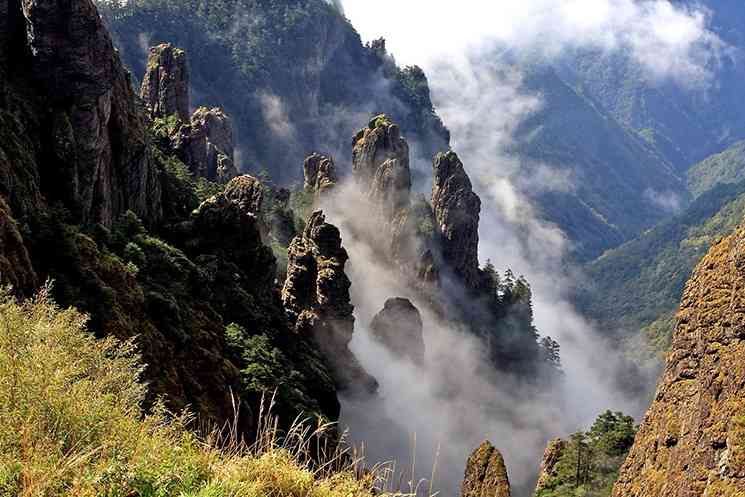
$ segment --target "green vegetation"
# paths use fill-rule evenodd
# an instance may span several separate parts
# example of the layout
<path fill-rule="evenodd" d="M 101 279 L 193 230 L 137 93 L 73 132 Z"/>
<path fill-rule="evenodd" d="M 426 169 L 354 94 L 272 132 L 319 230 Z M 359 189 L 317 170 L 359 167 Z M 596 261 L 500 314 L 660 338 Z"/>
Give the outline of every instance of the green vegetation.
<path fill-rule="evenodd" d="M 598 417 L 589 431 L 575 433 L 564 443 L 551 476 L 545 483 L 544 488 L 538 491 L 534 497 L 606 497 L 610 496 L 613 485 L 618 476 L 618 471 L 633 443 L 636 430 L 632 418 L 619 412 L 606 411 Z"/>
<path fill-rule="evenodd" d="M 593 284 L 581 289 L 577 298 L 580 308 L 598 321 L 609 334 L 619 337 L 634 338 L 641 329 L 647 336 L 647 340 L 657 352 L 665 352 L 670 339 L 674 322 L 673 315 L 681 298 L 683 289 L 695 266 L 715 240 L 732 232 L 745 218 L 745 181 L 735 184 L 719 184 L 697 198 L 682 214 L 646 232 L 636 239 L 608 252 L 587 266 L 588 278 Z M 641 349 L 639 355 L 647 355 Z"/>
<path fill-rule="evenodd" d="M 0 497 L 50 497 L 73 495 L 80 497 L 120 496 L 261 497 L 272 495 L 287 497 L 372 497 L 374 483 L 379 483 L 371 472 L 362 479 L 356 478 L 358 463 L 340 448 L 330 450 L 316 466 L 309 465 L 311 449 L 330 427 L 297 424 L 283 435 L 267 417 L 256 444 L 247 448 L 230 429 L 207 432 L 201 437 L 185 429 L 193 423 L 188 414 L 173 416 L 157 404 L 148 412 L 142 410 L 147 388 L 139 381 L 143 368 L 132 341 L 121 342 L 113 338 L 95 339 L 86 329 L 86 316 L 73 309 L 61 309 L 49 299 L 49 288 L 28 302 L 17 303 L 5 289 L 0 294 L 0 315 L 3 331 L 0 335 Z"/>
<path fill-rule="evenodd" d="M 721 183 L 738 183 L 745 180 L 745 141 L 741 141 L 736 143 L 726 150 L 718 154 L 712 156 L 690 168 L 687 173 L 688 181 L 688 188 L 694 196 L 698 196 Z"/>

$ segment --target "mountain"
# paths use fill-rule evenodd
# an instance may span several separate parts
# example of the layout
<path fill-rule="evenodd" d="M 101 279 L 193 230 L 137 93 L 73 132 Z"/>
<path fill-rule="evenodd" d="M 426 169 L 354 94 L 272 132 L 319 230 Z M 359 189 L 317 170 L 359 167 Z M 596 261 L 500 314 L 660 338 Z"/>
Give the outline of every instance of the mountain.
<path fill-rule="evenodd" d="M 383 39 L 364 46 L 358 34 L 337 8 L 322 0 L 231 0 L 205 1 L 139 0 L 124 3 L 103 0 L 99 3 L 125 63 L 137 77 L 145 73 L 146 49 L 164 42 L 175 44 L 190 54 L 189 65 L 194 107 L 219 105 L 233 118 L 240 165 L 246 171 L 267 171 L 278 184 L 288 185 L 301 179 L 299 165 L 313 151 L 335 156 L 341 164 L 348 164 L 351 131 L 374 115 L 386 113 L 401 125 L 402 131 L 412 144 L 413 160 L 429 163 L 436 152 L 448 150 L 449 133 L 433 110 L 426 77 L 418 67 L 399 68 L 386 50 Z"/>
<path fill-rule="evenodd" d="M 523 69 L 525 73 L 524 90 L 541 96 L 543 106 L 520 125 L 515 135 L 514 151 L 524 165 L 520 176 L 527 179 L 534 175 L 537 166 L 547 165 L 559 172 L 568 173 L 572 187 L 565 189 L 528 192 L 537 203 L 544 218 L 558 225 L 573 244 L 573 256 L 581 261 L 595 258 L 605 250 L 619 245 L 670 215 L 671 211 L 662 199 L 671 198 L 684 205 L 687 200 L 687 194 L 682 176 L 651 146 L 590 100 L 565 83 L 552 68 L 528 63 Z"/>
<path fill-rule="evenodd" d="M 742 337 L 743 318 L 741 285 L 745 284 L 742 266 L 742 248 L 745 241 L 745 230 L 739 228 L 734 234 L 716 243 L 698 265 L 687 285 L 681 303 L 671 350 L 668 355 L 666 367 L 653 402 L 642 423 L 629 455 L 621 470 L 612 495 L 619 497 L 661 497 L 689 495 L 735 496 L 745 493 L 743 450 L 745 442 L 745 421 L 742 416 L 745 373 L 742 366 L 745 353 Z"/>
<path fill-rule="evenodd" d="M 652 76 L 629 54 L 578 50 L 554 65 L 564 79 L 581 94 L 592 100 L 620 123 L 642 137 L 682 174 L 692 165 L 740 140 L 745 138 L 745 104 L 741 97 L 745 70 L 742 63 L 745 46 L 742 24 L 745 19 L 745 6 L 736 0 L 714 0 L 694 1 L 681 0 L 676 2 L 680 8 L 704 8 L 709 17 L 707 26 L 725 45 L 712 47 L 717 53 L 706 65 L 707 74 L 690 74 L 673 81 Z"/>

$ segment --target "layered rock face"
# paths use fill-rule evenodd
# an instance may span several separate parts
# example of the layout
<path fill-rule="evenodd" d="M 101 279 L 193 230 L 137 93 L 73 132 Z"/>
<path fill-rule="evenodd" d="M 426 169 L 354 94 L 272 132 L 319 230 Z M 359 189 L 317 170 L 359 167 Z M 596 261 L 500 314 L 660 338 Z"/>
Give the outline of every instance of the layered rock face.
<path fill-rule="evenodd" d="M 504 460 L 500 452 L 489 442 L 485 441 L 472 453 L 467 462 L 464 479 L 461 488 L 461 497 L 511 497 L 510 485 Z"/>
<path fill-rule="evenodd" d="M 370 330 L 373 336 L 397 356 L 407 358 L 416 364 L 420 365 L 424 363 L 425 347 L 423 336 L 423 325 L 420 311 L 406 298 L 391 298 L 386 301 L 383 308 L 373 319 L 370 325 Z"/>
<path fill-rule="evenodd" d="M 195 175 L 209 180 L 223 183 L 228 181 L 238 174 L 237 168 L 234 162 L 234 150 L 232 124 L 230 119 L 221 109 L 200 107 L 192 116 L 190 123 L 182 125 L 173 140 L 176 151 L 179 156 Z"/>
<path fill-rule="evenodd" d="M 333 158 L 315 153 L 306 158 L 303 168 L 304 176 L 304 190 L 309 193 L 313 193 L 317 198 L 325 195 L 335 187 L 338 180 L 333 159 Z"/>
<path fill-rule="evenodd" d="M 539 476 L 535 492 L 536 494 L 545 489 L 548 483 L 557 476 L 557 470 L 556 466 L 566 447 L 566 441 L 558 438 L 549 441 L 544 453 L 539 470 Z"/>
<path fill-rule="evenodd" d="M 349 293 L 351 283 L 343 270 L 349 256 L 342 246 L 340 232 L 336 227 L 326 222 L 322 211 L 315 211 L 308 220 L 304 232 L 293 240 L 289 248 L 287 276 L 282 293 L 285 308 L 298 333 L 305 336 L 312 336 L 333 366 L 338 387 L 343 390 L 373 393 L 377 387 L 377 382 L 366 373 L 348 347 L 352 337 L 355 319 Z"/>
<path fill-rule="evenodd" d="M 142 83 L 140 95 L 147 106 L 152 118 L 164 118 L 175 114 L 183 122 L 189 122 L 190 101 L 189 78 L 186 55 L 183 50 L 177 48 L 170 44 L 163 44 L 150 48 L 146 71 Z"/>
<path fill-rule="evenodd" d="M 434 160 L 433 169 L 434 174 L 432 194 L 432 205 L 437 225 L 443 260 L 446 265 L 468 288 L 479 289 L 483 283 L 479 269 L 478 250 L 479 235 L 478 231 L 481 202 L 478 196 L 473 192 L 472 185 L 462 163 L 454 151 L 437 154 Z"/>
<path fill-rule="evenodd" d="M 715 244 L 697 267 L 686 287 L 677 317 L 678 321 L 665 370 L 654 399 L 637 434 L 631 451 L 621 470 L 613 492 L 614 497 L 719 497 L 745 495 L 745 356 L 745 228 L 741 227 L 735 234 Z"/>
<path fill-rule="evenodd" d="M 28 67 L 38 90 L 18 105 L 26 105 L 22 119 L 27 120 L 25 132 L 39 140 L 30 153 L 34 155 L 48 195 L 54 199 L 63 201 L 83 223 L 102 223 L 109 226 L 114 219 L 129 209 L 150 222 L 159 220 L 161 213 L 158 174 L 149 158 L 145 122 L 137 107 L 129 76 L 125 70 L 93 3 L 89 0 L 69 2 L 28 1 L 7 3 L 7 23 L 0 28 L 8 34 L 24 31 L 25 39 L 15 38 L 11 49 L 16 56 L 18 66 Z M 19 95 L 27 92 L 31 82 L 22 80 L 25 71 L 8 73 Z M 33 120 L 32 114 L 39 116 L 46 114 L 44 120 L 50 126 L 41 126 Z"/>

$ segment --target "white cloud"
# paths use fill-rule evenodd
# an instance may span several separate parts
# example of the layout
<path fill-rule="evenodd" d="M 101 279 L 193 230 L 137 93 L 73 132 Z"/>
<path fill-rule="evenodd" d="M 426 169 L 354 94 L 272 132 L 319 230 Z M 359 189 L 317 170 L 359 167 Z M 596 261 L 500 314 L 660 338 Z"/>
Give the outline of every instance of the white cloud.
<path fill-rule="evenodd" d="M 461 0 L 457 3 L 441 0 L 380 0 L 373 2 L 362 0 L 344 0 L 344 12 L 365 39 L 384 36 L 390 49 L 403 64 L 417 64 L 429 69 L 433 63 L 499 46 L 544 56 L 555 56 L 565 49 L 586 48 L 609 50 L 623 49 L 636 59 L 654 78 L 673 78 L 686 84 L 708 78 L 711 65 L 717 63 L 724 46 L 719 38 L 707 30 L 707 11 L 674 6 L 667 0 L 525 0 L 517 2 L 510 0 Z"/>

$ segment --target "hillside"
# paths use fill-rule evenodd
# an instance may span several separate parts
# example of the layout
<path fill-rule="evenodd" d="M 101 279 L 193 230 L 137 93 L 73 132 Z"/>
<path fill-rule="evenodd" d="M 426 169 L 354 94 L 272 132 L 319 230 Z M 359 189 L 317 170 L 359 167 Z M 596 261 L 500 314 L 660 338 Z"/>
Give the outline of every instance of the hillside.
<path fill-rule="evenodd" d="M 580 93 L 590 99 L 616 120 L 642 137 L 662 156 L 682 174 L 692 165 L 744 138 L 745 132 L 745 103 L 742 98 L 742 82 L 745 77 L 742 61 L 742 50 L 745 46 L 742 28 L 745 17 L 745 7 L 737 0 L 706 0 L 698 2 L 678 0 L 677 5 L 705 7 L 710 18 L 709 27 L 728 46 L 720 50 L 716 59 L 705 65 L 710 74 L 702 78 L 694 74 L 688 75 L 679 82 L 656 78 L 646 73 L 633 58 L 625 54 L 578 50 L 554 64 L 563 79 Z"/>
<path fill-rule="evenodd" d="M 682 214 L 646 232 L 638 238 L 608 252 L 586 266 L 586 285 L 578 291 L 577 304 L 589 316 L 599 321 L 600 326 L 611 335 L 633 337 L 640 330 L 646 333 L 655 348 L 662 351 L 666 350 L 672 331 L 671 317 L 678 305 L 684 286 L 696 264 L 717 239 L 732 232 L 745 216 L 745 182 L 731 184 L 720 184 L 697 198 Z"/>
<path fill-rule="evenodd" d="M 544 217 L 561 227 L 573 244 L 574 257 L 582 261 L 599 256 L 604 250 L 620 245 L 671 214 L 671 210 L 659 201 L 658 197 L 672 197 L 685 204 L 687 196 L 682 178 L 654 149 L 560 79 L 551 68 L 528 65 L 526 69 L 525 90 L 541 96 L 543 106 L 520 125 L 515 137 L 515 152 L 524 164 L 523 177 L 530 178 L 534 165 L 548 165 L 569 174 L 572 187 L 566 191 L 540 191 L 533 193 Z"/>
<path fill-rule="evenodd" d="M 351 24 L 332 6 L 323 0 L 231 0 L 207 1 L 138 0 L 119 7 L 119 2 L 100 0 L 100 5 L 126 64 L 137 77 L 144 74 L 148 48 L 167 41 L 190 53 L 190 70 L 194 106 L 220 105 L 234 120 L 240 163 L 245 171 L 268 171 L 275 182 L 286 185 L 302 180 L 300 166 L 307 155 L 315 151 L 332 155 L 343 165 L 348 166 L 351 131 L 374 115 L 385 112 L 401 125 L 402 130 L 412 143 L 413 161 L 427 166 L 436 152 L 448 150 L 449 133 L 433 110 L 426 77 L 418 67 L 399 68 L 386 50 L 384 41 L 365 46 Z"/>
<path fill-rule="evenodd" d="M 714 155 L 695 165 L 690 168 L 687 173 L 688 187 L 692 195 L 698 196 L 721 183 L 737 183 L 745 179 L 745 141 L 741 141 L 736 143 L 724 151 Z"/>

